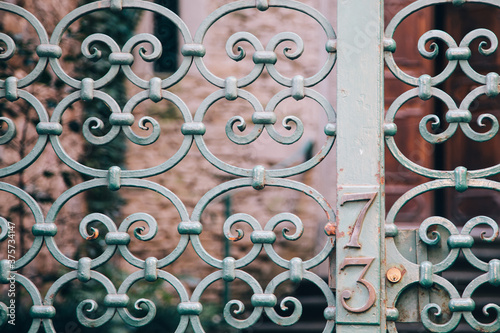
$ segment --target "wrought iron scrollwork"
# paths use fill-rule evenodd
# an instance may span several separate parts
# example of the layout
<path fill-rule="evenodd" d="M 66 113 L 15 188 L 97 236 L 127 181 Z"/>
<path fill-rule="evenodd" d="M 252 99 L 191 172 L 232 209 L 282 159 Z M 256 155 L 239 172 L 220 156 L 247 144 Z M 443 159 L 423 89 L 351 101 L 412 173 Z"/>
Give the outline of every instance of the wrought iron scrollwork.
<path fill-rule="evenodd" d="M 49 143 L 60 160 L 70 168 L 90 179 L 72 187 L 58 197 L 45 216 L 36 200 L 21 188 L 0 182 L 0 190 L 14 195 L 28 206 L 34 217 L 32 232 L 35 237 L 29 251 L 11 265 L 8 260 L 0 260 L 0 283 L 7 283 L 11 276 L 27 290 L 33 302 L 31 309 L 32 325 L 30 331 L 35 332 L 42 324 L 47 332 L 54 332 L 53 319 L 57 313 L 53 305 L 55 296 L 72 281 L 95 281 L 105 289 L 104 312 L 98 312 L 98 303 L 92 299 L 83 300 L 75 309 L 79 323 L 87 327 L 99 327 L 110 321 L 117 313 L 126 324 L 139 327 L 150 323 L 155 317 L 156 307 L 153 301 L 142 297 L 132 304 L 137 310 L 142 309 L 145 316 L 137 318 L 126 308 L 132 303 L 127 294 L 134 284 L 143 279 L 150 282 L 162 279 L 177 291 L 180 302 L 176 308 L 181 317 L 176 332 L 183 332 L 190 325 L 195 332 L 204 332 L 199 316 L 203 309 L 200 298 L 211 284 L 219 280 L 229 282 L 238 279 L 249 285 L 253 292 L 251 302 L 254 308 L 250 316 L 242 321 L 232 315 L 244 312 L 244 304 L 239 300 L 231 300 L 223 308 L 227 323 L 236 328 L 246 328 L 255 324 L 264 311 L 273 322 L 282 325 L 292 325 L 300 319 L 302 305 L 296 298 L 287 297 L 279 304 L 283 310 L 292 303 L 294 309 L 289 317 L 282 317 L 273 309 L 277 302 L 275 291 L 282 282 L 309 280 L 321 290 L 328 304 L 324 314 L 326 322 L 325 332 L 333 331 L 335 314 L 335 298 L 327 284 L 311 270 L 326 260 L 333 248 L 333 241 L 328 240 L 321 251 L 309 259 L 295 258 L 287 260 L 278 255 L 273 246 L 276 229 L 283 221 L 291 222 L 296 232 L 282 231 L 285 241 L 294 241 L 301 237 L 305 226 L 298 217 L 290 213 L 277 214 L 262 228 L 260 222 L 248 214 L 235 214 L 228 218 L 221 233 L 230 240 L 236 241 L 244 237 L 243 231 L 231 234 L 231 226 L 237 222 L 247 223 L 253 230 L 250 236 L 253 246 L 243 258 L 215 258 L 203 246 L 199 237 L 203 230 L 200 216 L 211 201 L 232 189 L 275 187 L 301 192 L 313 199 L 325 213 L 328 223 L 335 224 L 335 212 L 318 191 L 302 183 L 285 178 L 306 172 L 318 164 L 332 148 L 336 134 L 334 109 L 323 95 L 314 89 L 332 70 L 336 57 L 336 37 L 332 27 L 320 12 L 302 3 L 289 0 L 260 1 L 246 0 L 230 3 L 216 10 L 203 21 L 193 38 L 184 21 L 170 10 L 152 2 L 137 0 L 104 0 L 86 4 L 69 13 L 58 23 L 49 39 L 45 29 L 36 17 L 21 7 L 5 2 L 0 2 L 0 10 L 16 14 L 33 26 L 39 38 L 37 52 L 39 59 L 32 72 L 21 78 L 11 77 L 0 81 L 0 98 L 9 101 L 23 99 L 36 110 L 39 120 L 36 127 L 38 138 L 33 150 L 19 161 L 0 170 L 0 176 L 4 177 L 18 173 L 34 163 Z M 299 12 L 314 19 L 326 33 L 326 61 L 318 72 L 308 77 L 298 75 L 291 78 L 280 73 L 274 66 L 277 60 L 276 49 L 283 42 L 294 43 L 294 51 L 285 46 L 284 55 L 289 60 L 299 59 L 304 49 L 304 41 L 295 33 L 285 32 L 274 35 L 265 48 L 257 37 L 247 32 L 237 32 L 227 40 L 226 51 L 229 58 L 237 62 L 246 56 L 246 51 L 240 45 L 234 53 L 234 46 L 242 41 L 252 45 L 254 67 L 248 75 L 239 79 L 232 77 L 223 79 L 208 71 L 203 59 L 205 54 L 204 37 L 214 23 L 232 12 L 253 8 L 264 11 L 271 7 L 282 8 Z M 205 128 L 204 117 L 214 103 L 222 99 L 232 100 L 240 98 L 246 101 L 253 110 L 253 129 L 246 135 L 237 134 L 248 125 L 241 116 L 235 116 L 228 121 L 226 127 L 227 136 L 233 143 L 244 145 L 257 139 L 264 129 L 278 143 L 288 145 L 297 142 L 303 134 L 304 126 L 298 117 L 286 116 L 281 125 L 291 133 L 288 137 L 277 132 L 275 128 L 277 106 L 286 99 L 301 100 L 305 98 L 316 101 L 326 114 L 327 122 L 323 128 L 327 139 L 317 154 L 299 165 L 280 169 L 265 169 L 260 166 L 248 169 L 228 164 L 211 153 L 204 141 Z M 156 192 L 168 200 L 177 210 L 180 222 L 176 228 L 180 238 L 174 249 L 163 258 L 138 258 L 128 248 L 131 238 L 128 232 L 138 221 L 147 226 L 134 228 L 135 239 L 147 242 L 156 236 L 159 224 L 153 216 L 145 213 L 134 213 L 120 223 L 105 215 L 91 212 L 80 221 L 79 232 L 84 239 L 99 239 L 105 242 L 105 251 L 96 257 L 69 258 L 59 248 L 55 237 L 58 231 L 57 216 L 66 203 L 79 194 L 104 186 L 115 191 L 123 187 L 138 188 Z M 144 33 L 133 36 L 123 46 L 102 32 L 86 36 L 81 45 L 81 54 L 90 61 L 100 62 L 108 53 L 109 70 L 102 77 L 77 79 L 66 72 L 60 62 L 62 54 L 61 40 L 72 24 L 86 15 L 103 10 L 119 11 L 123 9 L 133 9 L 153 12 L 170 20 L 180 32 L 182 40 L 182 61 L 175 72 L 163 79 L 156 77 L 146 81 L 133 71 L 134 51 L 141 44 L 149 44 L 151 52 L 140 46 L 137 54 L 148 63 L 160 58 L 162 50 L 161 42 L 153 35 Z M 166 100 L 174 104 L 183 116 L 182 143 L 175 154 L 159 165 L 145 169 L 129 170 L 114 166 L 108 169 L 94 168 L 72 158 L 62 146 L 62 117 L 74 103 L 96 101 L 104 103 L 109 108 L 109 118 L 90 117 L 83 122 L 83 137 L 92 145 L 103 145 L 117 138 L 120 132 L 134 144 L 146 146 L 155 143 L 161 134 L 161 124 L 149 115 L 136 120 L 134 111 L 139 104 L 148 100 L 155 102 Z M 167 172 L 185 158 L 194 142 L 206 160 L 221 170 L 238 178 L 218 185 L 203 196 L 190 216 L 183 202 L 171 190 L 146 178 Z M 63 275 L 53 283 L 43 299 L 37 287 L 28 279 L 16 271 L 32 262 L 45 245 L 53 257 L 70 272 Z M 180 279 L 164 270 L 184 253 L 190 242 L 199 257 L 217 270 L 202 280 L 191 295 Z M 40 101 L 24 89 L 38 79 L 48 65 L 60 81 L 75 90 L 59 102 L 50 117 Z M 190 110 L 181 98 L 167 89 L 182 80 L 194 66 L 209 83 L 219 89 L 205 98 L 196 111 Z M 263 250 L 276 265 L 287 270 L 271 280 L 265 289 L 243 268 L 252 262 Z M 275 95 L 265 107 L 252 93 L 243 89 L 259 78 L 264 70 L 285 89 Z M 110 278 L 95 270 L 107 263 L 117 253 L 138 270 L 127 277 L 117 289 Z M 142 90 L 122 106 L 102 89 L 112 83 L 121 71 L 129 82 Z M 10 59 L 17 50 L 15 41 L 6 34 L 0 32 L 0 41 L 5 45 L 0 54 L 1 62 Z M 0 135 L 0 144 L 8 144 L 16 135 L 16 124 L 7 117 L 0 117 L 0 123 L 7 128 Z M 7 238 L 8 222 L 0 217 L 0 242 Z M 6 305 L 0 302 L 0 325 L 6 323 Z M 131 127 L 136 121 L 146 136 L 135 133 Z M 99 235 L 94 223 L 106 230 L 106 236 Z M 97 135 L 95 131 L 105 129 L 106 133 Z"/>
<path fill-rule="evenodd" d="M 495 33 L 483 28 L 474 30 L 465 35 L 459 43 L 443 30 L 431 30 L 423 34 L 418 41 L 418 50 L 421 56 L 427 59 L 435 59 L 440 52 L 444 52 L 446 64 L 442 70 L 433 76 L 426 74 L 417 77 L 407 73 L 398 66 L 393 55 L 396 49 L 396 43 L 393 38 L 397 27 L 410 15 L 426 7 L 442 4 L 450 1 L 439 0 L 423 0 L 414 2 L 396 14 L 386 28 L 385 37 L 385 59 L 387 66 L 396 78 L 414 88 L 402 93 L 390 106 L 385 117 L 385 137 L 388 148 L 399 163 L 408 169 L 431 180 L 408 191 L 396 201 L 388 213 L 386 221 L 386 231 L 388 262 L 404 263 L 406 274 L 398 284 L 390 285 L 388 299 L 387 311 L 389 332 L 397 332 L 394 323 L 399 317 L 396 307 L 397 300 L 404 290 L 416 285 L 428 289 L 434 286 L 445 291 L 450 299 L 447 305 L 452 315 L 444 322 L 435 321 L 442 315 L 442 305 L 430 303 L 425 306 L 420 315 L 424 327 L 433 332 L 448 332 L 455 329 L 462 318 L 475 330 L 483 332 L 493 332 L 499 329 L 498 304 L 488 304 L 483 309 L 485 316 L 495 312 L 498 317 L 490 323 L 481 323 L 475 319 L 472 313 L 476 306 L 472 298 L 474 291 L 482 285 L 498 286 L 499 271 L 497 258 L 485 263 L 471 251 L 475 241 L 470 231 L 479 226 L 489 229 L 492 233 L 484 231 L 479 240 L 486 242 L 492 242 L 498 238 L 498 222 L 486 216 L 478 216 L 471 219 L 459 231 L 454 222 L 439 216 L 433 216 L 422 221 L 418 230 L 419 239 L 429 250 L 434 246 L 445 246 L 441 237 L 445 237 L 448 253 L 440 262 L 425 261 L 420 263 L 412 263 L 401 255 L 393 239 L 399 232 L 394 223 L 397 215 L 404 205 L 413 199 L 427 192 L 447 188 L 454 188 L 460 192 L 473 188 L 487 189 L 500 192 L 500 183 L 487 178 L 500 174 L 500 165 L 493 165 L 477 170 L 469 170 L 461 165 L 452 170 L 440 170 L 428 168 L 411 160 L 401 152 L 396 143 L 397 128 L 394 122 L 397 114 L 410 99 L 418 98 L 424 101 L 434 97 L 444 103 L 447 109 L 445 129 L 438 133 L 429 132 L 428 125 L 434 130 L 442 126 L 440 118 L 434 114 L 425 115 L 420 121 L 419 132 L 423 139 L 432 144 L 442 143 L 450 139 L 456 132 L 459 127 L 467 138 L 479 142 L 488 141 L 497 136 L 499 125 L 498 120 L 493 114 L 482 114 L 477 119 L 477 124 L 481 127 L 488 125 L 489 129 L 483 132 L 477 132 L 471 128 L 470 124 L 472 120 L 471 105 L 480 96 L 496 97 L 499 92 L 498 73 L 481 74 L 473 68 L 469 62 L 472 52 L 470 45 L 473 40 L 480 39 L 478 51 L 481 56 L 488 56 L 497 51 L 498 39 Z M 461 295 L 453 284 L 439 275 L 455 264 L 461 252 L 468 263 L 484 273 L 470 282 Z M 446 92 L 437 87 L 451 76 L 458 67 L 478 86 L 468 93 L 458 106 L 452 97 Z M 469 1 L 451 1 L 454 6 L 460 6 L 467 2 L 500 7 L 497 1 L 471 0 Z M 446 46 L 447 50 L 440 50 L 436 41 Z"/>

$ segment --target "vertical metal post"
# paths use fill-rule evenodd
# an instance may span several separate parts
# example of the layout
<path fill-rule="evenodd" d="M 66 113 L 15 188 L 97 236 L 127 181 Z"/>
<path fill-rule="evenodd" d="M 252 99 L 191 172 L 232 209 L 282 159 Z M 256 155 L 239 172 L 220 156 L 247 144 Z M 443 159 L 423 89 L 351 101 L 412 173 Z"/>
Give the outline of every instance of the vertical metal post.
<path fill-rule="evenodd" d="M 383 0 L 340 0 L 338 4 L 338 15 L 337 110 L 338 114 L 337 147 L 337 194 L 338 224 L 336 234 L 336 258 L 331 271 L 335 276 L 337 294 L 337 332 L 380 332 L 385 332 L 385 308 L 383 300 L 384 280 L 384 201 L 383 192 L 384 176 L 383 153 L 383 21 Z"/>

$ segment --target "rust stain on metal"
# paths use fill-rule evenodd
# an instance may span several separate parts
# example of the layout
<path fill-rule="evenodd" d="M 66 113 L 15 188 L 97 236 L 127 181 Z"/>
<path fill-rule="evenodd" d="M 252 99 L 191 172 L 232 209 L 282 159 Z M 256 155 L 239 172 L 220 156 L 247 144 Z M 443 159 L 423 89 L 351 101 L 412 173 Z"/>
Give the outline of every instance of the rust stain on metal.
<path fill-rule="evenodd" d="M 352 235 L 353 231 L 353 226 L 349 226 L 348 229 L 347 233 L 350 237 Z"/>
<path fill-rule="evenodd" d="M 334 236 L 336 233 L 336 226 L 332 223 L 327 223 L 325 227 L 325 231 L 328 236 Z"/>
<path fill-rule="evenodd" d="M 94 240 L 98 238 L 99 236 L 99 230 L 94 228 L 91 228 L 91 229 L 93 233 L 87 237 L 86 236 L 86 240 Z"/>

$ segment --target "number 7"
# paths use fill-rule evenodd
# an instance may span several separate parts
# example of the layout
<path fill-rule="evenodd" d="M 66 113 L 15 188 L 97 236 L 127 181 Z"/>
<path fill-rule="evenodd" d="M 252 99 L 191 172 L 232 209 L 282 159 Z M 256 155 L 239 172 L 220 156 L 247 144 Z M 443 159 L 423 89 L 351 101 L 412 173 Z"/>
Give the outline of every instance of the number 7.
<path fill-rule="evenodd" d="M 378 192 L 371 192 L 367 193 L 358 193 L 346 194 L 342 195 L 340 203 L 341 207 L 347 202 L 368 200 L 361 210 L 355 222 L 354 227 L 349 242 L 345 247 L 357 248 L 361 248 L 361 245 L 359 243 L 359 237 L 364 219 L 368 209 L 373 202 Z"/>

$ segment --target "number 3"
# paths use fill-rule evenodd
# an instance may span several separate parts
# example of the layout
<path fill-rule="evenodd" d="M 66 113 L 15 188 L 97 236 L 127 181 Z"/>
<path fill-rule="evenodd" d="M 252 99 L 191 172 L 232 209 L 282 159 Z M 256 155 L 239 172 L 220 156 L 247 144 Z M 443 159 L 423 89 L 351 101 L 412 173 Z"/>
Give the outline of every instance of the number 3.
<path fill-rule="evenodd" d="M 357 308 L 350 307 L 346 302 L 346 300 L 350 299 L 352 295 L 352 291 L 347 289 L 342 291 L 341 295 L 341 301 L 344 308 L 351 312 L 358 313 L 364 312 L 374 305 L 376 298 L 376 292 L 374 286 L 369 282 L 363 278 L 367 271 L 369 267 L 375 258 L 371 257 L 363 257 L 361 258 L 345 258 L 340 267 L 340 271 L 341 270 L 348 266 L 365 266 L 357 280 L 361 284 L 365 286 L 368 290 L 369 295 L 367 303 L 361 307 Z"/>

